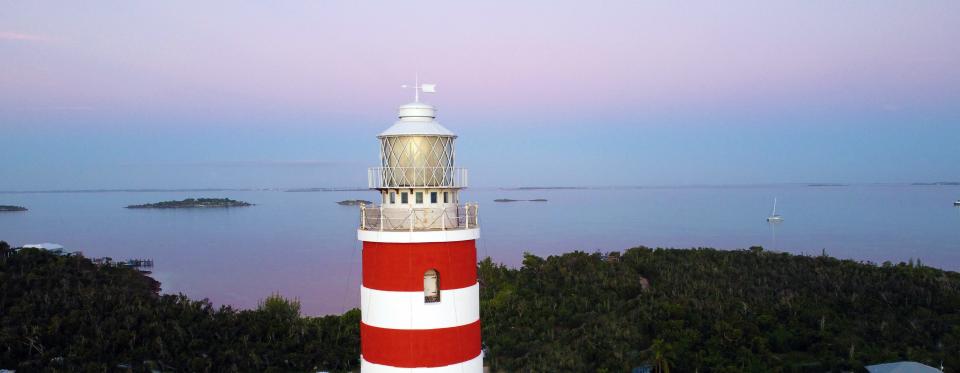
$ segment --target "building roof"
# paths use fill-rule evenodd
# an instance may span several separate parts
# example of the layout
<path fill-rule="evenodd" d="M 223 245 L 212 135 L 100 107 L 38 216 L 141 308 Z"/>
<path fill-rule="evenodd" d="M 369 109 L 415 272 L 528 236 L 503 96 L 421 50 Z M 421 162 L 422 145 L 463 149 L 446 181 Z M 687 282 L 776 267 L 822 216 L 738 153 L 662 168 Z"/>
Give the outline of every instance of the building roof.
<path fill-rule="evenodd" d="M 396 122 L 389 128 L 377 136 L 379 137 L 396 136 L 419 135 L 446 136 L 455 137 L 454 133 L 435 121 L 423 122 L 410 122 L 401 120 Z"/>
<path fill-rule="evenodd" d="M 941 373 L 941 370 L 920 363 L 909 361 L 904 361 L 900 362 L 896 362 L 866 366 L 865 368 L 871 373 Z"/>
<path fill-rule="evenodd" d="M 32 248 L 48 250 L 60 250 L 64 249 L 64 246 L 54 243 L 41 243 L 39 244 L 30 244 L 24 245 L 21 247 L 26 248 Z"/>
<path fill-rule="evenodd" d="M 443 126 L 435 120 L 436 110 L 432 105 L 419 102 L 415 102 L 401 106 L 398 111 L 399 120 L 386 130 L 378 135 L 378 137 L 419 135 L 440 136 L 446 136 L 455 137 L 454 133 Z"/>

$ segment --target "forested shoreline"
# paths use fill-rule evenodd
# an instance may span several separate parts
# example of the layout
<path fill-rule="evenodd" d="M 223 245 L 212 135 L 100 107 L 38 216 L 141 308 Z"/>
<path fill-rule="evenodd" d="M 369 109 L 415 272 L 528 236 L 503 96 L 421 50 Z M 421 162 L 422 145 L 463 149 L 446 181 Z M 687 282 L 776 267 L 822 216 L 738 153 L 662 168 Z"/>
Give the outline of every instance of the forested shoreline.
<path fill-rule="evenodd" d="M 77 256 L 60 256 L 38 249 L 19 249 L 15 253 L 0 241 L 0 369 L 31 371 L 57 369 L 69 371 L 113 371 L 129 366 L 134 372 L 150 369 L 186 372 L 221 371 L 316 371 L 320 369 L 347 371 L 358 367 L 359 311 L 354 309 L 340 316 L 301 317 L 298 302 L 275 295 L 267 297 L 256 310 L 237 310 L 227 306 L 216 308 L 207 300 L 192 300 L 182 295 L 158 295 L 159 283 L 133 269 L 94 265 L 90 260 Z"/>
<path fill-rule="evenodd" d="M 876 265 L 822 256 L 811 257 L 764 251 L 761 247 L 738 251 L 651 249 L 643 247 L 605 254 L 576 252 L 544 258 L 526 254 L 521 268 L 511 268 L 485 260 L 479 263 L 483 336 L 487 364 L 496 372 L 534 371 L 543 372 L 626 371 L 645 364 L 673 372 L 862 371 L 864 365 L 897 360 L 914 360 L 955 372 L 960 365 L 960 274 L 910 263 Z M 131 269 L 95 265 L 81 256 L 63 256 L 37 249 L 13 250 L 0 241 L 0 369 L 98 371 L 158 369 L 164 371 L 350 371 L 359 368 L 359 310 L 323 317 L 301 317 L 298 302 L 271 294 L 254 311 L 212 306 L 208 300 L 192 300 L 182 295 L 159 295 L 160 283 Z"/>
<path fill-rule="evenodd" d="M 622 372 L 645 363 L 679 372 L 864 371 L 864 365 L 910 359 L 936 367 L 942 362 L 949 373 L 960 369 L 960 274 L 923 266 L 919 262 L 872 264 L 821 256 L 813 257 L 771 252 L 755 247 L 748 250 L 730 251 L 707 249 L 676 250 L 637 248 L 605 255 L 576 252 L 544 259 L 526 254 L 521 269 L 512 269 L 486 260 L 480 263 L 482 324 L 488 364 L 497 371 L 551 371 L 578 372 L 595 371 Z"/>

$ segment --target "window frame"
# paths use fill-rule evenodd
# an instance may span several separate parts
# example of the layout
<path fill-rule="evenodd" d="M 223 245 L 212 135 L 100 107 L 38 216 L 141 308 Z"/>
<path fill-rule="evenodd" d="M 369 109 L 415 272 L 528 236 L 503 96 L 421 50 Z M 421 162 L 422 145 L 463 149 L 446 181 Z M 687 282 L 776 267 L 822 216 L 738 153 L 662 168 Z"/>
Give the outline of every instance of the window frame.
<path fill-rule="evenodd" d="M 441 303 L 440 275 L 438 270 L 431 268 L 424 272 L 424 304 L 435 303 Z M 428 277 L 431 273 L 432 271 L 433 277 L 433 287 L 437 293 L 433 294 L 428 293 L 428 287 L 427 285 Z"/>

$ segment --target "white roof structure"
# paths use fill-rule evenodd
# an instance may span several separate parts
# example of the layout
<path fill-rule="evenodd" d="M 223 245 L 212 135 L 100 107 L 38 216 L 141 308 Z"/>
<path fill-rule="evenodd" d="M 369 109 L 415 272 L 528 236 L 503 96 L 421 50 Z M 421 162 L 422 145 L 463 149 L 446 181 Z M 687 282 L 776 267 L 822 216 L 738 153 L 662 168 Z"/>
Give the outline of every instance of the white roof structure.
<path fill-rule="evenodd" d="M 941 370 L 920 363 L 909 361 L 904 361 L 900 362 L 896 362 L 883 364 L 872 365 L 864 367 L 871 373 L 941 373 Z"/>
<path fill-rule="evenodd" d="M 425 103 L 418 102 L 414 102 L 399 107 L 398 113 L 399 120 L 386 130 L 377 136 L 381 137 L 419 135 L 436 136 L 457 137 L 454 133 L 443 126 L 435 120 L 436 110 L 433 106 Z"/>
<path fill-rule="evenodd" d="M 24 248 L 33 248 L 47 250 L 51 251 L 56 250 L 63 250 L 64 246 L 54 243 L 41 243 L 39 244 L 29 244 L 21 246 Z"/>

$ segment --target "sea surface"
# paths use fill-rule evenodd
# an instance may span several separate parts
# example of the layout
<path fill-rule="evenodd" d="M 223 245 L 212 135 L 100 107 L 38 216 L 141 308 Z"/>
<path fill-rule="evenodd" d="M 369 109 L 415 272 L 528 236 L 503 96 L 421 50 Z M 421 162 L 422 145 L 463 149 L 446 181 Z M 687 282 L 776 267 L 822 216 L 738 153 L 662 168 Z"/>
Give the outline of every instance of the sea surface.
<path fill-rule="evenodd" d="M 636 246 L 689 248 L 696 247 L 738 249 L 760 244 L 770 250 L 812 255 L 822 254 L 871 262 L 920 260 L 926 265 L 953 271 L 960 271 L 960 209 L 951 204 L 960 197 L 960 186 L 868 185 L 814 187 L 803 185 L 739 187 L 684 187 L 530 190 L 472 189 L 465 191 L 460 200 L 480 202 L 481 234 L 477 254 L 514 267 L 520 264 L 524 251 L 543 256 L 574 251 L 617 251 Z M 305 315 L 340 313 L 359 303 L 360 246 L 356 239 L 359 209 L 334 203 L 346 199 L 376 200 L 378 195 L 370 191 L 342 192 L 221 191 L 207 192 L 0 193 L 0 204 L 27 206 L 31 211 L 0 213 L 0 238 L 15 246 L 45 242 L 61 243 L 70 251 L 81 250 L 87 257 L 147 258 L 156 260 L 152 276 L 162 282 L 163 291 L 242 308 L 254 308 L 259 300 L 272 293 L 301 299 Z M 257 204 L 252 207 L 221 209 L 124 209 L 128 205 L 192 197 L 227 197 Z M 775 197 L 784 222 L 776 225 L 766 223 Z M 498 198 L 524 199 L 545 198 L 548 202 L 492 202 Z"/>

